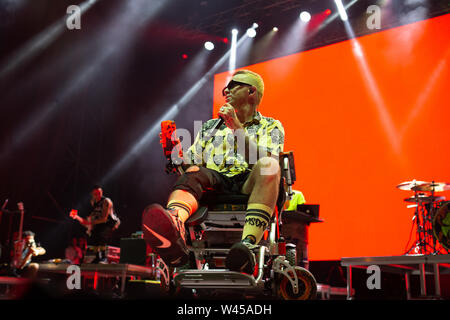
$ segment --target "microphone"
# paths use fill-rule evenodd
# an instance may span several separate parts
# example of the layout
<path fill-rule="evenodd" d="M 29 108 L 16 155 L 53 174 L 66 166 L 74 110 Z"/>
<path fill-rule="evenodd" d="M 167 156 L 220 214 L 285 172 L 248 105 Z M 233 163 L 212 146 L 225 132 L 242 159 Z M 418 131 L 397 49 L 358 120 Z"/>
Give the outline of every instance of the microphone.
<path fill-rule="evenodd" d="M 223 118 L 221 117 L 219 117 L 215 122 L 208 132 L 206 133 L 204 137 L 204 141 L 207 141 L 212 138 L 211 137 L 215 135 L 216 131 L 221 127 L 224 122 Z"/>

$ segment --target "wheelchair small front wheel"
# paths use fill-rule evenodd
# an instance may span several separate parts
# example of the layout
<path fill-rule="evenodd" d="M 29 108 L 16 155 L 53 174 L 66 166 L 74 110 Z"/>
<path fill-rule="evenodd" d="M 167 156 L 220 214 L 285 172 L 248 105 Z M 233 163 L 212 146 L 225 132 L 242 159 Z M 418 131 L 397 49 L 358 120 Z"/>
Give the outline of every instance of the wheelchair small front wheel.
<path fill-rule="evenodd" d="M 317 292 L 317 283 L 314 277 L 307 269 L 297 266 L 294 269 L 296 273 L 298 280 L 298 292 L 295 294 L 292 285 L 288 278 L 285 275 L 281 274 L 280 275 L 279 281 L 277 281 L 277 288 L 278 296 L 285 300 L 312 300 L 316 298 Z M 293 277 L 292 271 L 288 271 L 289 276 Z"/>

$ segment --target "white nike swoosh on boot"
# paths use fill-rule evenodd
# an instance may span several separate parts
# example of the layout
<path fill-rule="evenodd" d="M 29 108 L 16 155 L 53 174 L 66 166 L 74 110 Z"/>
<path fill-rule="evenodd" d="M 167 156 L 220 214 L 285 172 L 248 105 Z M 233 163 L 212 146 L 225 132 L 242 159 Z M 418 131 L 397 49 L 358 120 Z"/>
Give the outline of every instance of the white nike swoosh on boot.
<path fill-rule="evenodd" d="M 159 240 L 163 243 L 159 246 L 156 247 L 159 248 L 167 248 L 171 246 L 171 242 L 167 239 L 161 235 L 157 233 L 152 230 L 147 226 L 144 223 L 143 226 Z"/>

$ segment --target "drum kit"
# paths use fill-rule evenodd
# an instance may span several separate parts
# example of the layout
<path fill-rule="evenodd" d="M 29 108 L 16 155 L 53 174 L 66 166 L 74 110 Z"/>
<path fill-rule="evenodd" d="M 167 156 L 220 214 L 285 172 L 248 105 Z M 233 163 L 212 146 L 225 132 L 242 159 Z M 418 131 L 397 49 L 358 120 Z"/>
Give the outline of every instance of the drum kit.
<path fill-rule="evenodd" d="M 401 183 L 396 187 L 401 190 L 413 191 L 414 195 L 403 200 L 411 204 L 407 206 L 415 208 L 414 218 L 416 227 L 416 241 L 405 254 L 446 254 L 450 253 L 450 201 L 445 201 L 445 197 L 436 195 L 436 193 L 450 190 L 450 183 L 418 181 L 414 180 Z"/>

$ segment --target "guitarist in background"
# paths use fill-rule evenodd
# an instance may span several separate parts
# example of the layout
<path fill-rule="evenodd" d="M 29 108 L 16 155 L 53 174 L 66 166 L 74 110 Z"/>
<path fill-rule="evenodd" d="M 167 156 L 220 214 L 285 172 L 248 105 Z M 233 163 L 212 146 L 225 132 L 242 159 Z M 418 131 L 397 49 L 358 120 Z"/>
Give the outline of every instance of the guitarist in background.
<path fill-rule="evenodd" d="M 23 250 L 21 256 L 15 263 L 15 273 L 20 276 L 24 276 L 28 278 L 35 278 L 36 275 L 39 269 L 39 264 L 31 262 L 33 256 L 45 255 L 46 251 L 44 248 L 37 245 L 34 238 L 35 234 L 31 231 L 24 231 L 23 234 L 22 244 Z"/>
<path fill-rule="evenodd" d="M 109 198 L 103 196 L 103 190 L 100 185 L 96 185 L 92 188 L 91 195 L 92 197 L 90 201 L 93 209 L 89 216 L 85 219 L 77 215 L 76 211 L 72 210 L 70 216 L 74 219 L 78 220 L 81 224 L 87 228 L 87 234 L 89 235 L 88 244 L 93 247 L 96 252 L 96 257 L 92 263 L 106 263 L 106 245 L 112 240 L 113 232 L 120 226 L 120 220 L 114 212 L 113 203 Z"/>

